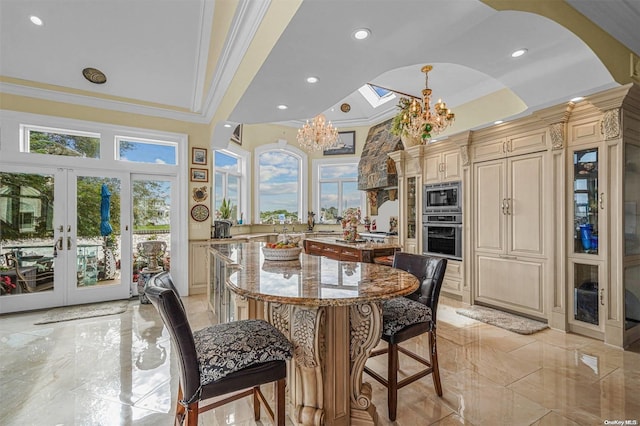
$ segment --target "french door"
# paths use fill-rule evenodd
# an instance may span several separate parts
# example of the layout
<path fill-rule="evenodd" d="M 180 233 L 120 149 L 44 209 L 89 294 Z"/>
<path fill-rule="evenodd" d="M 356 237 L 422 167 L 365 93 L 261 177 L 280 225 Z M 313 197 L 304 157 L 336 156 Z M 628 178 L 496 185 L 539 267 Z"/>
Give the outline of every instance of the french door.
<path fill-rule="evenodd" d="M 4 313 L 127 298 L 130 296 L 131 246 L 130 223 L 122 218 L 131 218 L 129 174 L 75 168 L 4 166 L 0 176 L 0 279 L 5 281 L 5 290 L 0 297 L 0 313 Z"/>

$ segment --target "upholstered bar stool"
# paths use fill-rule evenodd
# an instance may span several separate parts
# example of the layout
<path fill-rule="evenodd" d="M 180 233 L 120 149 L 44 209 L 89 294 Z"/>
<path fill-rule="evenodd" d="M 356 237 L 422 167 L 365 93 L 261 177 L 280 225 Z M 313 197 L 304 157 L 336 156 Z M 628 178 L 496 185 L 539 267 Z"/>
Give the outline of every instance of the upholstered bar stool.
<path fill-rule="evenodd" d="M 286 361 L 292 357 L 293 346 L 280 331 L 264 320 L 245 320 L 215 325 L 193 332 L 189 324 L 181 301 L 170 277 L 163 273 L 152 278 L 145 287 L 145 293 L 158 312 L 169 332 L 178 357 L 180 381 L 176 411 L 176 424 L 197 425 L 199 414 L 243 397 L 253 395 L 255 421 L 260 420 L 260 402 L 264 404 L 270 416 L 277 425 L 285 425 L 285 401 Z M 275 414 L 260 389 L 260 384 L 275 383 Z M 199 405 L 206 401 L 207 405 Z"/>
<path fill-rule="evenodd" d="M 388 343 L 387 348 L 380 349 L 372 352 L 371 357 L 378 356 L 386 353 L 388 357 L 387 374 L 386 378 L 365 366 L 365 372 L 385 386 L 388 391 L 388 412 L 390 420 L 395 421 L 397 414 L 397 393 L 399 389 L 431 373 L 437 394 L 442 397 L 442 389 L 439 372 L 437 356 L 436 335 L 436 315 L 439 296 L 446 268 L 447 260 L 423 255 L 398 252 L 394 256 L 393 267 L 407 271 L 417 277 L 420 282 L 420 287 L 413 293 L 407 296 L 384 301 L 382 305 L 383 315 L 383 326 L 382 339 Z M 428 333 L 429 345 L 429 360 L 422 357 L 399 346 L 399 344 L 424 333 Z M 423 364 L 426 368 L 398 382 L 399 352 L 404 354 Z"/>

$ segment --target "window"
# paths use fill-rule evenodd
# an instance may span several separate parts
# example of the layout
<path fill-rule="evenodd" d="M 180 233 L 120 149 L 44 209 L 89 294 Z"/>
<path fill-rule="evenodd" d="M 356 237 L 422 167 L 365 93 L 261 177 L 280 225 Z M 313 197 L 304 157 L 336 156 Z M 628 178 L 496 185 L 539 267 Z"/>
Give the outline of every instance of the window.
<path fill-rule="evenodd" d="M 51 128 L 29 127 L 23 127 L 26 141 L 24 152 L 32 153 L 91 158 L 100 158 L 100 135 L 95 133 L 56 129 Z"/>
<path fill-rule="evenodd" d="M 257 210 L 256 214 L 262 224 L 275 224 L 283 220 L 288 223 L 295 223 L 306 220 L 307 194 L 302 189 L 307 187 L 307 156 L 301 150 L 287 145 L 285 140 L 281 140 L 276 144 L 263 145 L 256 149 L 257 160 L 256 164 Z"/>
<path fill-rule="evenodd" d="M 351 208 L 359 208 L 364 212 L 363 197 L 364 192 L 357 190 L 358 163 L 350 162 L 329 162 L 321 160 L 314 161 L 315 168 L 314 175 L 314 183 L 317 183 L 317 200 L 315 207 L 319 213 L 317 215 L 318 223 L 335 223 L 337 217 L 341 217 L 346 209 Z"/>
<path fill-rule="evenodd" d="M 117 153 L 117 160 L 143 163 L 177 165 L 176 157 L 177 147 L 175 143 L 158 141 L 128 139 L 116 137 Z"/>
<path fill-rule="evenodd" d="M 214 211 L 218 211 L 224 198 L 231 202 L 231 219 L 239 219 L 243 216 L 243 204 L 241 196 L 242 178 L 242 170 L 241 166 L 243 162 L 241 157 L 226 150 L 219 150 L 214 152 L 214 163 L 215 171 L 214 184 L 213 205 Z"/>

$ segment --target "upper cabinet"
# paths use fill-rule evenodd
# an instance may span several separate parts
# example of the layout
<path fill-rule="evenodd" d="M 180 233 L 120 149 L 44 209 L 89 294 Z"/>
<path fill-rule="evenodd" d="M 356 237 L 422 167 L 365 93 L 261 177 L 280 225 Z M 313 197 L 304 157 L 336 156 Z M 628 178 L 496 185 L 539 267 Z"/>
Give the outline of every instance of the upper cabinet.
<path fill-rule="evenodd" d="M 547 129 L 543 128 L 530 131 L 488 140 L 476 145 L 472 145 L 472 155 L 474 162 L 491 160 L 516 155 L 542 151 L 548 148 Z"/>
<path fill-rule="evenodd" d="M 460 151 L 457 147 L 455 147 L 444 152 L 429 154 L 425 155 L 425 172 L 424 170 L 425 183 L 435 183 L 460 180 L 462 179 L 462 171 Z"/>

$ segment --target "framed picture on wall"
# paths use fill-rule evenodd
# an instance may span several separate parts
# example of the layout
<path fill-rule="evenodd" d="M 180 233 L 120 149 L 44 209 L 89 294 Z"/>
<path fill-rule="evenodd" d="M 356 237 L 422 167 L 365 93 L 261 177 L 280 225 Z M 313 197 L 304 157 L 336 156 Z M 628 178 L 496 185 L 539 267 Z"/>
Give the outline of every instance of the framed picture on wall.
<path fill-rule="evenodd" d="M 339 137 L 340 139 L 336 145 L 336 146 L 324 151 L 324 155 L 355 154 L 355 131 L 348 131 L 344 132 L 339 132 Z"/>
<path fill-rule="evenodd" d="M 206 165 L 207 163 L 207 149 L 205 148 L 192 148 L 192 163 L 195 164 L 202 165 Z"/>
<path fill-rule="evenodd" d="M 238 124 L 240 125 L 237 125 L 233 132 L 231 137 L 231 141 L 240 145 L 242 145 L 242 124 Z"/>
<path fill-rule="evenodd" d="M 191 168 L 191 179 L 189 179 L 193 182 L 208 182 L 208 170 L 206 169 L 195 168 Z"/>

